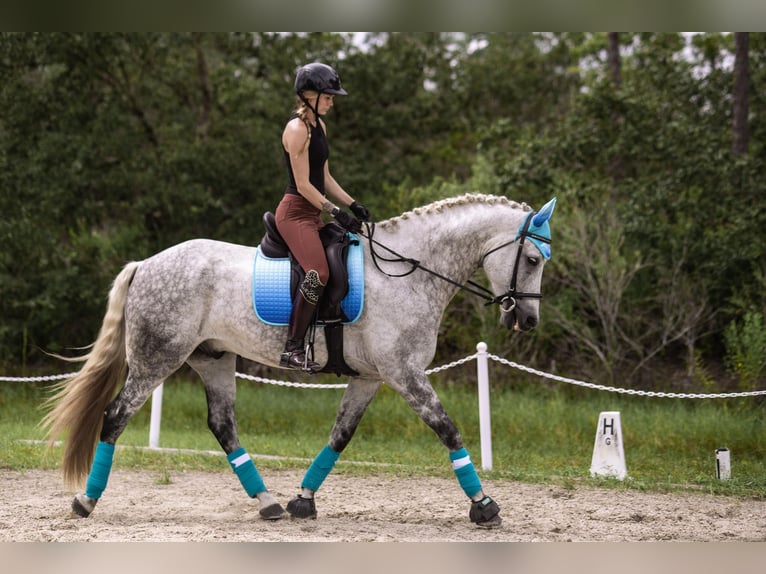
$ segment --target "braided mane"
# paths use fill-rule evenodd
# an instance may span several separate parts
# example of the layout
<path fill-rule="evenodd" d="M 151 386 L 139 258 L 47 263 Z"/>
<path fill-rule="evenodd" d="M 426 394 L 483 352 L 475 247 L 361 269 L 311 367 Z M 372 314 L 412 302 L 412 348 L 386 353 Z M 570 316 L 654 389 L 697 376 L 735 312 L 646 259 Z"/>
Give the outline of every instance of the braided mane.
<path fill-rule="evenodd" d="M 413 217 L 438 213 L 453 207 L 469 204 L 477 204 L 477 203 L 490 205 L 497 204 L 507 205 L 515 209 L 520 209 L 524 211 L 531 211 L 532 208 L 525 203 L 520 203 L 510 200 L 503 196 L 499 196 L 475 193 L 469 193 L 464 195 L 438 200 L 425 206 L 420 207 L 379 223 L 380 227 L 385 229 L 395 227 L 402 221 L 407 220 Z"/>

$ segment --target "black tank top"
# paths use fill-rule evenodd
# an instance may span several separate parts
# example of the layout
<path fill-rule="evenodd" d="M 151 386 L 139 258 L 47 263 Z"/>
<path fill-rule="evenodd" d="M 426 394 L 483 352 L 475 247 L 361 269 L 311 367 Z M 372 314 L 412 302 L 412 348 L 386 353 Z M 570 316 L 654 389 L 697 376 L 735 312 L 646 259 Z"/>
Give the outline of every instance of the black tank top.
<path fill-rule="evenodd" d="M 315 186 L 320 193 L 326 195 L 325 189 L 324 170 L 325 164 L 329 156 L 329 146 L 324 131 L 318 121 L 316 126 L 309 125 L 311 132 L 309 147 L 309 167 L 310 171 L 309 178 L 310 183 Z M 298 191 L 288 151 L 283 149 L 289 177 L 289 182 L 285 192 L 297 195 L 300 195 Z M 294 114 L 290 119 L 294 119 L 300 116 Z"/>

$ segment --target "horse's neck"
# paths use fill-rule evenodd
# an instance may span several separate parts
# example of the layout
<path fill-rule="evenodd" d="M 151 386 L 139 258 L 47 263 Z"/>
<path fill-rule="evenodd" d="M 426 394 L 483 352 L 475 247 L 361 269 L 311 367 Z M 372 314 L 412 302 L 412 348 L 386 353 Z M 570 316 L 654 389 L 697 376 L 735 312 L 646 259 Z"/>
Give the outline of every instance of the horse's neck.
<path fill-rule="evenodd" d="M 394 226 L 386 226 L 384 239 L 379 239 L 403 256 L 418 260 L 423 266 L 461 283 L 467 281 L 480 265 L 483 256 L 496 238 L 505 235 L 511 236 L 518 225 L 517 221 L 522 216 L 509 208 L 495 205 L 473 204 L 462 206 L 457 206 L 433 213 L 415 214 L 397 222 Z"/>

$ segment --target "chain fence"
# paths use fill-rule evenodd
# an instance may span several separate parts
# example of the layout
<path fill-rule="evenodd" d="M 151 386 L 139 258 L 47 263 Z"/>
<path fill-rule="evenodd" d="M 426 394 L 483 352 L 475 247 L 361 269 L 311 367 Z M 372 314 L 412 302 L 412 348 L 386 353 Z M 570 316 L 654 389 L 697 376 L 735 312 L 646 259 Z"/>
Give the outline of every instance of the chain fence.
<path fill-rule="evenodd" d="M 766 395 L 766 389 L 754 391 L 725 393 L 683 393 L 639 390 L 606 386 L 552 374 L 523 365 L 486 352 L 487 358 L 506 366 L 544 379 L 600 391 L 629 395 L 662 398 L 685 399 L 717 399 L 750 397 Z M 347 383 L 330 384 L 293 382 L 267 378 L 245 374 L 237 372 L 235 377 L 259 383 L 287 387 L 311 389 L 343 389 L 347 387 Z M 46 382 L 66 379 L 75 376 L 77 372 L 65 374 L 27 377 L 18 377 L 0 376 L 0 382 Z M 481 352 L 425 371 L 427 375 L 440 373 L 477 359 Z"/>
<path fill-rule="evenodd" d="M 481 341 L 476 347 L 478 352 L 463 358 L 426 371 L 427 375 L 440 373 L 476 359 L 477 375 L 477 389 L 479 408 L 479 429 L 481 448 L 481 465 L 483 470 L 492 470 L 493 465 L 488 364 L 490 359 L 503 365 L 544 379 L 600 391 L 639 396 L 684 399 L 706 399 L 747 397 L 766 395 L 766 390 L 731 393 L 681 393 L 648 391 L 611 387 L 547 373 L 503 358 L 487 352 L 487 345 Z M 235 377 L 250 381 L 277 386 L 310 389 L 345 389 L 348 385 L 344 383 L 333 384 L 294 382 L 267 378 L 236 372 Z M 159 448 L 163 395 L 163 384 L 154 390 L 152 395 L 149 436 L 149 448 Z M 61 380 L 75 376 L 77 372 L 65 374 L 29 377 L 14 377 L 0 376 L 0 382 L 41 382 Z"/>
<path fill-rule="evenodd" d="M 573 385 L 592 389 L 629 395 L 633 395 L 651 397 L 685 399 L 706 399 L 729 398 L 749 397 L 761 395 L 766 395 L 766 389 L 762 390 L 746 392 L 722 393 L 681 393 L 637 390 L 612 387 L 577 380 L 547 373 L 508 360 L 488 353 L 488 358 L 507 366 L 547 379 Z"/>
<path fill-rule="evenodd" d="M 42 376 L 20 377 L 0 376 L 0 382 L 44 382 L 67 379 L 75 376 L 77 372 L 55 375 Z"/>

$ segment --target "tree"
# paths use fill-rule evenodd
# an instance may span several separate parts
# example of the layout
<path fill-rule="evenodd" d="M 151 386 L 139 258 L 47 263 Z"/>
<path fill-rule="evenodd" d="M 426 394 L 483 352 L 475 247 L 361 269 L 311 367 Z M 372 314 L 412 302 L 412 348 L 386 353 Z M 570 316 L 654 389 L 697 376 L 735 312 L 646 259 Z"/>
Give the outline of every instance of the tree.
<path fill-rule="evenodd" d="M 732 128 L 733 140 L 732 149 L 734 154 L 740 156 L 747 153 L 749 136 L 748 121 L 749 108 L 748 103 L 749 79 L 748 59 L 749 45 L 749 32 L 738 32 L 734 34 L 735 48 L 734 80 L 733 97 L 733 119 Z"/>
<path fill-rule="evenodd" d="M 436 33 L 371 34 L 365 46 L 336 33 L 51 34 L 3 33 L 0 37 L 0 193 L 0 336 L 0 360 L 17 365 L 45 360 L 41 351 L 89 343 L 98 327 L 109 283 L 125 261 L 144 258 L 174 243 L 201 236 L 255 245 L 261 238 L 261 213 L 275 207 L 286 183 L 279 136 L 292 108 L 294 72 L 307 61 L 322 60 L 336 66 L 350 95 L 337 100 L 328 122 L 334 174 L 379 220 L 446 194 L 486 190 L 539 206 L 556 194 L 559 198 L 554 230 L 554 257 L 545 273 L 542 324 L 530 337 L 509 339 L 495 330 L 496 314 L 458 296 L 446 319 L 440 354 L 465 349 L 466 325 L 496 339 L 492 348 L 539 361 L 549 361 L 611 380 L 624 378 L 645 386 L 655 370 L 671 368 L 692 374 L 703 361 L 719 362 L 726 352 L 725 328 L 766 307 L 762 289 L 766 257 L 766 184 L 762 176 L 766 154 L 765 91 L 756 88 L 766 81 L 766 34 L 747 35 L 746 112 L 733 105 L 743 86 L 728 64 L 743 37 L 728 34 Z M 748 134 L 745 154 L 734 150 L 734 126 Z"/>
<path fill-rule="evenodd" d="M 181 34 L 4 34 L 0 43 L 2 70 L 0 141 L 3 192 L 0 206 L 9 216 L 0 223 L 3 248 L 0 258 L 0 306 L 4 320 L 0 333 L 0 357 L 41 358 L 38 349 L 58 351 L 64 345 L 80 345 L 90 340 L 100 319 L 108 284 L 126 260 L 140 259 L 182 240 L 202 236 L 256 244 L 262 234 L 260 215 L 278 202 L 285 175 L 279 148 L 279 133 L 290 111 L 293 72 L 305 55 L 307 38 L 271 35 Z"/>
<path fill-rule="evenodd" d="M 619 92 L 622 84 L 622 79 L 620 50 L 619 33 L 615 32 L 609 32 L 608 37 L 607 60 L 609 73 L 609 77 L 613 90 L 617 93 Z M 609 169 L 614 185 L 618 185 L 623 176 L 623 162 L 621 157 L 616 154 L 611 160 Z M 612 119 L 615 131 L 621 130 L 622 117 L 618 107 L 615 107 Z"/>
<path fill-rule="evenodd" d="M 698 358 L 697 348 L 706 348 L 708 359 L 721 362 L 721 331 L 735 312 L 726 302 L 751 298 L 746 286 L 753 283 L 753 263 L 763 258 L 763 235 L 757 190 L 763 187 L 755 178 L 755 163 L 736 166 L 730 159 L 730 80 L 723 65 L 726 43 L 720 34 L 691 39 L 699 49 L 690 57 L 678 57 L 690 38 L 672 34 L 643 34 L 625 38 L 632 52 L 623 60 L 621 90 L 616 94 L 608 72 L 606 42 L 588 57 L 602 58 L 603 67 L 589 66 L 584 88 L 574 97 L 566 118 L 542 131 L 519 130 L 508 122 L 497 122 L 485 147 L 496 149 L 495 142 L 515 152 L 511 156 L 490 153 L 488 157 L 504 189 L 523 189 L 523 196 L 540 201 L 543 194 L 558 194 L 557 229 L 580 230 L 575 214 L 584 210 L 589 225 L 608 221 L 612 233 L 621 236 L 621 244 L 592 228 L 586 236 L 601 239 L 604 251 L 621 246 L 601 266 L 602 257 L 586 257 L 585 234 L 571 239 L 573 250 L 563 255 L 554 238 L 554 260 L 546 272 L 548 312 L 555 315 L 561 338 L 544 342 L 558 358 L 567 356 L 581 368 L 594 369 L 594 362 L 571 345 L 577 332 L 592 341 L 589 347 L 609 378 L 630 377 L 637 383 L 653 369 L 682 358 L 687 367 Z M 609 200 L 613 187 L 612 158 L 622 157 L 623 176 L 617 201 Z M 643 265 L 630 273 L 619 274 L 618 261 L 641 261 Z M 614 127 L 615 111 L 621 116 L 620 130 Z M 699 77 L 699 69 L 706 69 L 707 76 Z M 588 46 L 600 45 L 594 38 Z M 724 246 L 737 244 L 736 251 Z"/>
<path fill-rule="evenodd" d="M 619 32 L 608 32 L 608 64 L 609 76 L 613 86 L 618 90 L 622 83 L 619 34 Z"/>

